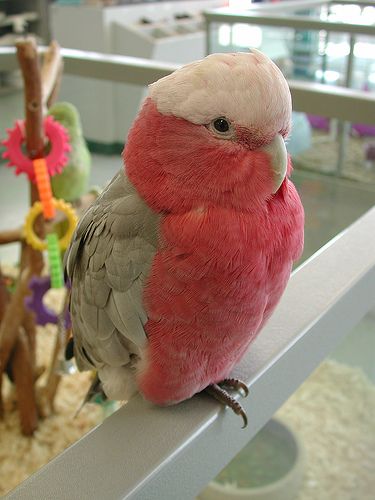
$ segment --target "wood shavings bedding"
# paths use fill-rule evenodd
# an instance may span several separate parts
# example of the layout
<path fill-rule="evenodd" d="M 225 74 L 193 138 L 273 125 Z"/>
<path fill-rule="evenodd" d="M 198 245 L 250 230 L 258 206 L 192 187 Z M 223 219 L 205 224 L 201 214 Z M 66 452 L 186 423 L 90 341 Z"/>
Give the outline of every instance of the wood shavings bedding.
<path fill-rule="evenodd" d="M 6 378 L 4 386 L 5 402 L 4 420 L 0 420 L 0 495 L 4 495 L 70 445 L 76 441 L 103 420 L 103 409 L 97 405 L 86 405 L 75 419 L 73 418 L 82 401 L 91 381 L 89 373 L 77 373 L 72 375 L 64 375 L 60 384 L 55 401 L 55 413 L 43 420 L 39 420 L 39 426 L 33 437 L 25 437 L 20 433 L 19 416 L 15 403 L 15 394 L 13 388 Z M 51 324 L 44 327 L 38 327 L 37 346 L 37 365 L 47 365 L 50 357 L 56 332 L 56 328 Z M 54 291 L 48 301 L 56 299 L 56 292 Z M 40 383 L 44 382 L 42 375 Z"/>
<path fill-rule="evenodd" d="M 305 479 L 297 500 L 375 500 L 375 385 L 368 380 L 360 369 L 347 366 L 329 359 L 323 363 L 283 406 L 276 415 L 288 423 L 301 437 L 307 451 L 307 461 Z"/>
<path fill-rule="evenodd" d="M 296 169 L 300 168 L 317 172 L 332 174 L 336 172 L 336 167 L 338 156 L 338 141 L 329 140 L 327 133 L 316 130 L 313 130 L 313 138 L 312 147 L 293 158 L 293 165 Z M 371 168 L 366 168 L 365 163 L 365 148 L 368 143 L 375 144 L 375 138 L 371 137 L 359 137 L 349 136 L 345 155 L 345 159 L 341 175 L 345 178 L 357 181 L 369 183 L 375 183 L 375 165 Z"/>

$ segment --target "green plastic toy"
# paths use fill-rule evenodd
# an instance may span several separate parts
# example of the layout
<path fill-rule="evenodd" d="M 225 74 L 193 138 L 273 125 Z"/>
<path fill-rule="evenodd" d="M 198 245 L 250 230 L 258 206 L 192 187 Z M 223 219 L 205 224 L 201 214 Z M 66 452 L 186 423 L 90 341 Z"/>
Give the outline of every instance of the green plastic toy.
<path fill-rule="evenodd" d="M 50 272 L 51 282 L 51 288 L 61 288 L 64 286 L 64 282 L 62 268 L 61 256 L 59 246 L 58 237 L 56 233 L 51 233 L 46 236 L 47 244 L 48 256 Z"/>

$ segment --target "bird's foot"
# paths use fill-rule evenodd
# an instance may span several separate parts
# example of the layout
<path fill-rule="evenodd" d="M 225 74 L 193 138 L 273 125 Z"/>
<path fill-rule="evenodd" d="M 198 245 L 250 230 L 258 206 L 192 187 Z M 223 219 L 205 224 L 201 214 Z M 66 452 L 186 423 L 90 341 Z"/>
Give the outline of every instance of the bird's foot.
<path fill-rule="evenodd" d="M 218 385 L 223 388 L 223 387 L 229 389 L 235 390 L 239 392 L 241 395 L 241 389 L 243 393 L 243 397 L 247 397 L 249 393 L 249 389 L 245 383 L 238 379 L 233 378 L 229 378 L 221 381 L 220 381 Z"/>
<path fill-rule="evenodd" d="M 216 399 L 223 404 L 231 408 L 234 412 L 236 414 L 241 416 L 244 424 L 242 428 L 246 428 L 248 421 L 246 413 L 241 404 L 230 395 L 222 386 L 240 391 L 241 390 L 243 391 L 246 397 L 249 392 L 247 386 L 242 382 L 236 379 L 226 379 L 217 384 L 212 384 L 207 387 L 205 391 Z"/>

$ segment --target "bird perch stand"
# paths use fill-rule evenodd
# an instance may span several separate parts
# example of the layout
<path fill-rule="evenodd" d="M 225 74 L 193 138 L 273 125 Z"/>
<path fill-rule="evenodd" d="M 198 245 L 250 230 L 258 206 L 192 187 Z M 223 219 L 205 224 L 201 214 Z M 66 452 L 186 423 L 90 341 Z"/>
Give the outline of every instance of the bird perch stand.
<path fill-rule="evenodd" d="M 20 241 L 22 245 L 20 273 L 15 293 L 10 297 L 1 292 L 0 341 L 0 417 L 2 409 L 1 384 L 3 373 L 7 370 L 11 375 L 15 384 L 22 431 L 24 435 L 32 435 L 37 426 L 38 416 L 34 384 L 35 378 L 35 336 L 36 328 L 34 315 L 24 308 L 24 300 L 29 291 L 29 282 L 32 275 L 40 275 L 44 266 L 43 253 L 25 242 L 21 230 L 0 232 L 0 244 Z M 23 75 L 25 103 L 25 134 L 27 155 L 31 160 L 43 157 L 46 143 L 44 133 L 44 115 L 47 109 L 54 101 L 58 92 L 63 67 L 59 44 L 53 41 L 44 56 L 42 69 L 40 65 L 37 46 L 34 38 L 29 37 L 19 41 L 16 45 L 18 61 Z M 44 217 L 40 216 L 35 219 L 34 228 L 35 233 L 40 239 L 45 237 Z M 37 186 L 30 181 L 30 207 L 39 199 Z"/>

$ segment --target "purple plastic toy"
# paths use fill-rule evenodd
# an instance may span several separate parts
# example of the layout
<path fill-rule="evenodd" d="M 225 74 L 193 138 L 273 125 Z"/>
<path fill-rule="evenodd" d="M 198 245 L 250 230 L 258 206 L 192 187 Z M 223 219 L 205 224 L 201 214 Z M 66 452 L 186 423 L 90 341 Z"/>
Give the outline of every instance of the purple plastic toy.
<path fill-rule="evenodd" d="M 36 323 L 39 325 L 44 326 L 49 323 L 54 324 L 58 324 L 58 315 L 44 304 L 43 299 L 44 295 L 51 288 L 51 282 L 49 277 L 37 277 L 35 276 L 31 278 L 29 287 L 32 292 L 31 296 L 26 297 L 24 302 L 26 307 L 35 313 L 36 317 Z M 68 311 L 66 313 L 64 322 L 67 329 L 71 327 L 70 315 Z"/>

